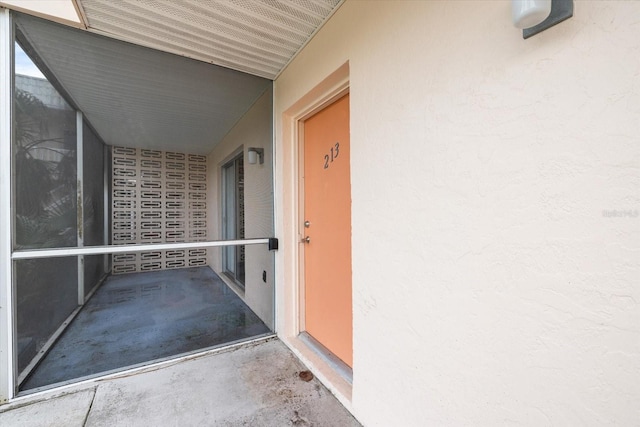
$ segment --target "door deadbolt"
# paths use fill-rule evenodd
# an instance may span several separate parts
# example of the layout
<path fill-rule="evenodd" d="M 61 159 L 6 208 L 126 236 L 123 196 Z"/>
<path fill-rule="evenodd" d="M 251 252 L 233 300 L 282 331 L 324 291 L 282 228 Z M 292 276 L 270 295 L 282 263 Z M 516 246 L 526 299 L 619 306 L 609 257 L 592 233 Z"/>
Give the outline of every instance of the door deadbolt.
<path fill-rule="evenodd" d="M 310 223 L 308 220 L 304 222 L 304 226 L 305 228 L 309 228 L 310 227 Z"/>

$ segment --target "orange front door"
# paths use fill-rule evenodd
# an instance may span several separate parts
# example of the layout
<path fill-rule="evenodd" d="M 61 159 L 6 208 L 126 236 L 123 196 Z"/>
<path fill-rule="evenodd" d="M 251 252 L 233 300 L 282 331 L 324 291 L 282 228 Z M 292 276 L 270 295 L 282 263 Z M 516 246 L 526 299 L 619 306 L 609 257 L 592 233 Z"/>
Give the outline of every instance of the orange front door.
<path fill-rule="evenodd" d="M 346 95 L 303 122 L 304 154 L 303 168 L 304 214 L 301 234 L 306 240 L 304 251 L 304 330 L 335 355 L 348 365 L 352 366 L 351 218 L 349 96 Z"/>

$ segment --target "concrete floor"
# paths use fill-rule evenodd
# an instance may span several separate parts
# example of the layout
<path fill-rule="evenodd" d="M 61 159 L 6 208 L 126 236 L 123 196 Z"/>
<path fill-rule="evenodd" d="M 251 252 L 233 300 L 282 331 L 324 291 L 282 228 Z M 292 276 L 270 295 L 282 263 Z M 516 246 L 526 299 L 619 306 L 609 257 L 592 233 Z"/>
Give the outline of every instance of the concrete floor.
<path fill-rule="evenodd" d="M 21 385 L 21 391 L 35 389 L 53 384 L 98 374 L 256 336 L 271 332 L 265 325 L 233 291 L 208 267 L 199 267 L 173 270 L 110 276 L 85 306 L 28 379 Z"/>
<path fill-rule="evenodd" d="M 296 357 L 276 338 L 257 343 L 249 344 L 214 354 L 194 358 L 159 368 L 147 368 L 146 372 L 126 375 L 116 378 L 79 385 L 61 395 L 34 396 L 29 399 L 41 399 L 33 403 L 22 401 L 0 407 L 0 425 L 16 427 L 29 426 L 73 427 L 80 426 L 256 426 L 264 427 L 301 426 L 355 427 L 360 425 L 325 387 L 315 378 L 308 382 L 299 379 L 299 372 L 306 369 Z"/>

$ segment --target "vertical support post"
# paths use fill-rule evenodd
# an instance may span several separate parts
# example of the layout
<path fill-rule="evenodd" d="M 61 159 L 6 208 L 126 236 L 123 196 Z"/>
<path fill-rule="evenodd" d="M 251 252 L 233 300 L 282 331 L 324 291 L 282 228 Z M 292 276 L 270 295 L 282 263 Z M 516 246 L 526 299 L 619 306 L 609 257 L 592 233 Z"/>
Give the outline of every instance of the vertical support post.
<path fill-rule="evenodd" d="M 110 206 L 109 179 L 110 175 L 109 171 L 112 167 L 110 159 L 110 147 L 105 146 L 103 150 L 103 160 L 103 193 L 104 201 L 103 205 L 104 209 L 103 222 L 103 243 L 105 246 L 109 244 L 109 238 L 111 231 L 109 226 L 110 222 Z M 110 270 L 109 266 L 110 264 L 110 255 L 106 254 L 104 256 L 104 273 L 108 273 Z"/>
<path fill-rule="evenodd" d="M 271 140 L 272 150 L 271 154 L 272 200 L 272 231 L 274 237 L 280 235 L 280 230 L 278 225 L 279 211 L 278 203 L 275 201 L 278 197 L 277 187 L 278 183 L 277 176 L 277 164 L 278 154 L 276 144 L 277 137 L 274 116 L 276 110 L 275 89 L 275 85 L 272 81 L 271 88 Z M 274 332 L 279 332 L 278 315 L 280 304 L 277 295 L 280 292 L 277 286 L 279 274 L 279 258 L 283 256 L 278 253 L 274 253 L 272 258 L 273 278 L 273 292 L 271 297 L 273 306 L 273 317 L 272 319 Z"/>
<path fill-rule="evenodd" d="M 12 81 L 13 43 L 13 32 L 9 10 L 0 8 L 0 403 L 13 398 L 15 394 L 16 365 L 15 360 L 14 299 L 11 256 L 12 248 L 12 231 L 11 174 L 11 155 L 12 135 L 11 116 L 13 93 Z"/>
<path fill-rule="evenodd" d="M 83 188 L 84 184 L 83 163 L 83 116 L 81 111 L 76 111 L 76 128 L 77 140 L 76 155 L 77 165 L 76 169 L 77 179 L 77 247 L 84 247 L 83 239 L 84 227 L 84 196 Z M 84 287 L 84 255 L 79 255 L 77 259 L 78 265 L 78 305 L 84 305 L 85 300 Z"/>

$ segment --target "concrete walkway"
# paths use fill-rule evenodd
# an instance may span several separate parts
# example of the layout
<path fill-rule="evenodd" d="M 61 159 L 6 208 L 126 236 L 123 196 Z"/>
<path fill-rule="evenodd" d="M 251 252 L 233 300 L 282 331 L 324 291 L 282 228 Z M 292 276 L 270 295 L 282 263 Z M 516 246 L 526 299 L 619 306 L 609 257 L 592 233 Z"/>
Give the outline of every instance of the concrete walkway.
<path fill-rule="evenodd" d="M 66 427 L 85 426 L 269 426 L 332 426 L 347 427 L 360 425 L 325 387 L 315 378 L 308 382 L 301 380 L 298 373 L 306 369 L 292 353 L 277 338 L 264 342 L 245 345 L 231 350 L 186 360 L 136 373 L 76 386 L 61 393 L 34 396 L 33 402 L 23 400 L 0 407 L 0 426 L 62 426 Z"/>

